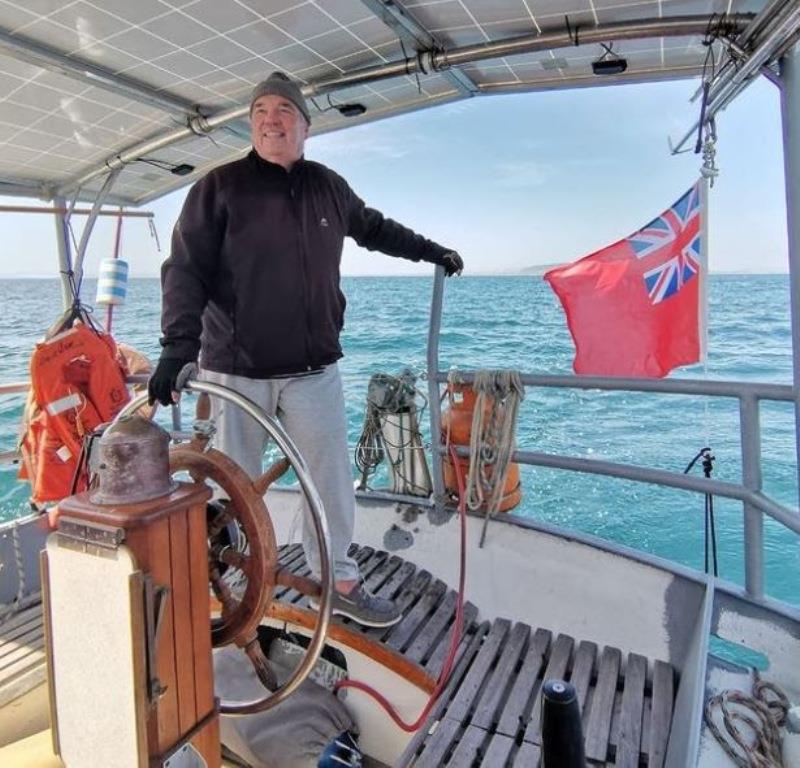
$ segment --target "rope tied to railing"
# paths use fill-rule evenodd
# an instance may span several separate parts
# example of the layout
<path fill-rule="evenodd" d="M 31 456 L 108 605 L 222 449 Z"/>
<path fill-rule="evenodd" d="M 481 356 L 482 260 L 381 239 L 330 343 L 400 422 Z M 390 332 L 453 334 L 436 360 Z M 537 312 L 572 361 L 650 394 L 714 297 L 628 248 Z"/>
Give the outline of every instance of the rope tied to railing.
<path fill-rule="evenodd" d="M 786 768 L 782 755 L 781 727 L 785 721 L 789 706 L 788 698 L 780 688 L 773 683 L 761 680 L 758 671 L 754 669 L 753 696 L 735 690 L 727 690 L 710 698 L 706 704 L 705 719 L 709 729 L 728 756 L 739 768 Z M 724 733 L 718 724 L 717 712 L 720 712 Z"/>
<path fill-rule="evenodd" d="M 484 522 L 479 546 L 483 545 L 489 519 L 496 514 L 502 501 L 512 455 L 515 449 L 515 434 L 519 405 L 526 394 L 518 371 L 504 370 L 483 370 L 476 371 L 472 387 L 477 396 L 473 416 L 470 441 L 470 459 L 466 490 L 467 506 L 474 511 L 484 507 Z"/>

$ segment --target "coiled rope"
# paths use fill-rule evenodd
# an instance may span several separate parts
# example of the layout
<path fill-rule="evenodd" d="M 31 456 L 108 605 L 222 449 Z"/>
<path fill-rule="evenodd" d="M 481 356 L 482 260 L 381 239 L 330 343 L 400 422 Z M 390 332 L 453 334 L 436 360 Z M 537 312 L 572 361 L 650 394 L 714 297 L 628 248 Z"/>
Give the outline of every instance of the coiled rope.
<path fill-rule="evenodd" d="M 477 395 L 471 430 L 469 471 L 466 485 L 467 505 L 473 511 L 484 508 L 484 522 L 479 546 L 483 546 L 489 519 L 496 514 L 501 504 L 512 455 L 516 447 L 515 434 L 519 406 L 525 395 L 519 372 L 508 370 L 484 370 L 476 371 L 472 387 Z"/>
<path fill-rule="evenodd" d="M 789 701 L 781 689 L 773 683 L 761 680 L 756 670 L 752 697 L 734 689 L 725 691 L 708 699 L 705 710 L 705 719 L 709 729 L 731 760 L 741 768 L 788 768 L 782 760 L 780 728 L 785 721 L 789 706 Z M 720 715 L 725 731 L 721 730 L 718 724 L 717 711 Z"/>

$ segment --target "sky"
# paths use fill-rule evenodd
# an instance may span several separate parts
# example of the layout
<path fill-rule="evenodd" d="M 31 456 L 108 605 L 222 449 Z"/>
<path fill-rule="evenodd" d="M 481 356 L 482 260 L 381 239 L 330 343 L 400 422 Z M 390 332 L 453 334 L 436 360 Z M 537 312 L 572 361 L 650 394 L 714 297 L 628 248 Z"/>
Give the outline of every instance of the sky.
<path fill-rule="evenodd" d="M 467 274 L 508 273 L 539 265 L 571 262 L 633 233 L 678 199 L 698 176 L 702 158 L 690 152 L 672 156 L 668 145 L 683 136 L 699 115 L 699 102 L 691 102 L 698 80 L 473 98 L 312 138 L 306 143 L 306 157 L 324 163 L 340 173 L 367 204 L 463 255 Z M 748 89 L 717 118 L 716 165 L 721 169 L 709 198 L 709 259 L 711 272 L 788 272 L 779 95 L 776 87 L 762 78 Z M 54 276 L 57 261 L 53 219 L 47 216 L 4 214 L 0 219 L 0 237 L 5 255 L 0 264 L 0 277 Z M 129 261 L 131 277 L 158 276 L 160 262 L 168 256 L 170 236 L 188 187 L 143 207 L 154 212 L 160 251 L 143 219 L 124 221 L 121 256 Z M 431 268 L 366 251 L 347 240 L 341 270 L 345 275 L 427 274 Z M 94 275 L 100 260 L 113 254 L 114 222 L 108 218 L 97 225 L 87 257 L 86 272 Z M 0 198 L 1 203 L 31 204 L 20 199 Z"/>

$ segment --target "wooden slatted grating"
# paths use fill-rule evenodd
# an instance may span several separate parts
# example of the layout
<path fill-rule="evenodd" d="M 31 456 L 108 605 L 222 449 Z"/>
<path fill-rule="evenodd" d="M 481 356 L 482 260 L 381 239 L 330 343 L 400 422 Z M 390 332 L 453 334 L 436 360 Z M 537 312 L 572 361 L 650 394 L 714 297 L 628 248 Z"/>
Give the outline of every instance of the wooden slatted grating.
<path fill-rule="evenodd" d="M 675 673 L 670 665 L 660 661 L 651 662 L 634 652 L 625 656 L 617 649 L 606 645 L 600 653 L 596 644 L 589 641 L 576 642 L 573 638 L 544 629 L 533 630 L 527 625 L 498 618 L 487 627 L 462 678 L 453 681 L 451 693 L 439 705 L 422 730 L 413 738 L 400 763 L 423 768 L 438 766 L 484 766 L 537 768 L 541 762 L 541 685 L 544 680 L 554 678 L 569 680 L 575 686 L 582 715 L 586 756 L 590 766 L 617 766 L 627 768 L 662 768 L 664 761 L 675 697 Z"/>
<path fill-rule="evenodd" d="M 552 677 L 568 680 L 575 686 L 582 714 L 586 755 L 590 765 L 611 765 L 627 768 L 662 768 L 672 717 L 677 677 L 671 665 L 611 647 L 598 648 L 597 644 L 502 619 L 476 624 L 477 608 L 468 602 L 465 609 L 465 631 L 451 679 L 425 725 L 414 735 L 399 765 L 436 768 L 440 766 L 536 768 L 541 762 L 541 684 Z M 388 629 L 366 629 L 338 616 L 333 623 L 346 626 L 377 645 L 384 645 L 422 667 L 434 680 L 441 670 L 450 641 L 457 594 L 430 574 L 395 555 L 354 544 L 349 553 L 358 563 L 368 588 L 376 594 L 398 601 L 404 612 L 402 621 Z M 288 545 L 280 549 L 280 564 L 296 574 L 310 574 L 300 545 Z M 307 599 L 292 589 L 279 588 L 274 595 L 277 600 L 305 608 Z"/>
<path fill-rule="evenodd" d="M 43 617 L 41 604 L 37 604 L 4 618 L 0 628 L 0 705 L 4 705 L 29 689 L 32 684 L 37 684 L 45 680 L 45 662 Z"/>
<path fill-rule="evenodd" d="M 366 644 L 380 645 L 418 666 L 433 686 L 443 667 L 452 637 L 457 599 L 457 594 L 425 570 L 417 570 L 414 565 L 395 555 L 368 547 L 352 545 L 349 554 L 357 562 L 366 587 L 375 595 L 396 601 L 403 611 L 403 619 L 390 628 L 365 628 L 343 617 L 334 617 L 333 622 L 351 632 L 361 635 Z M 310 572 L 300 544 L 280 546 L 279 565 L 297 575 L 309 576 Z M 474 636 L 477 607 L 467 602 L 464 608 L 464 634 L 458 654 L 462 655 Z M 278 586 L 272 598 L 276 601 L 303 609 L 308 607 L 308 599 L 293 589 Z"/>

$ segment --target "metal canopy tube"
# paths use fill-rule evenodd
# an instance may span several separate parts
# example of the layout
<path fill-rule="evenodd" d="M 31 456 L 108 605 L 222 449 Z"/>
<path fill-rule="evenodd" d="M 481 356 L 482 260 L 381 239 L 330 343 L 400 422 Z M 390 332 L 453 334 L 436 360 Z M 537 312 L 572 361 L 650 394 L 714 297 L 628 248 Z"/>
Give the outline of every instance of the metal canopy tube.
<path fill-rule="evenodd" d="M 708 108 L 711 112 L 711 116 L 728 104 L 730 100 L 750 78 L 757 74 L 760 69 L 797 30 L 800 19 L 800 6 L 795 6 L 791 12 L 766 35 L 749 57 L 739 68 L 733 68 L 729 79 L 718 89 L 711 96 Z"/>
<path fill-rule="evenodd" d="M 710 18 L 703 16 L 680 16 L 668 18 L 623 22 L 586 28 L 578 27 L 572 33 L 565 31 L 551 32 L 514 38 L 505 41 L 467 46 L 451 51 L 433 52 L 434 69 L 482 60 L 552 49 L 569 47 L 577 45 L 596 44 L 601 42 L 662 37 L 706 35 Z M 733 14 L 725 20 L 734 29 L 739 28 L 744 29 L 744 23 L 753 17 L 743 14 Z"/>
<path fill-rule="evenodd" d="M 98 215 L 102 206 L 114 183 L 120 172 L 118 169 L 110 172 L 102 187 L 99 191 L 83 230 L 77 251 L 75 255 L 74 271 L 75 289 L 79 294 L 83 276 L 83 266 L 86 252 L 91 234 Z"/>
<path fill-rule="evenodd" d="M 778 17 L 770 19 L 760 25 L 765 36 L 740 67 L 728 67 L 721 77 L 711 86 L 705 118 L 707 123 L 750 84 L 752 77 L 762 70 L 768 60 L 795 31 L 800 21 L 800 8 L 787 4 L 788 11 L 784 14 L 780 11 Z M 699 123 L 698 119 L 672 150 L 674 154 L 680 151 L 687 141 L 695 136 Z M 747 35 L 752 25 L 743 33 Z M 752 31 L 748 37 L 753 37 Z"/>
<path fill-rule="evenodd" d="M 800 196 L 797 192 L 797 181 L 800 177 L 800 46 L 796 44 L 781 60 L 781 106 L 783 130 L 784 170 L 785 177 L 791 316 L 796 449 L 798 478 L 798 489 L 800 493 Z"/>
<path fill-rule="evenodd" d="M 419 72 L 424 74 L 429 70 L 440 72 L 451 66 L 481 60 L 575 45 L 575 39 L 564 31 L 537 35 L 530 35 L 478 46 L 469 46 L 449 51 L 430 51 L 415 57 L 361 69 L 304 86 L 302 90 L 306 98 L 358 85 L 367 84 Z M 189 120 L 189 125 L 176 128 L 125 148 L 92 170 L 53 188 L 52 194 L 64 194 L 93 180 L 111 168 L 119 168 L 149 153 L 166 147 L 194 135 L 204 135 L 221 126 L 249 115 L 249 104 L 224 110 L 209 117 L 197 116 Z M 705 34 L 709 21 L 709 16 L 687 16 L 598 26 L 579 30 L 578 44 L 591 44 L 608 40 L 700 35 Z M 754 17 L 750 14 L 735 14 L 728 19 L 733 34 L 743 30 L 746 22 Z"/>
<path fill-rule="evenodd" d="M 72 304 L 73 298 L 72 289 L 69 279 L 69 272 L 71 268 L 71 250 L 68 224 L 66 215 L 67 211 L 65 198 L 54 198 L 55 209 L 56 207 L 55 218 L 56 238 L 58 250 L 58 262 L 62 301 L 62 308 L 66 311 Z"/>
<path fill-rule="evenodd" d="M 746 44 L 752 37 L 763 32 L 780 12 L 784 7 L 789 5 L 794 0 L 769 0 L 756 14 L 752 21 L 744 31 L 739 40 L 742 45 Z"/>
<path fill-rule="evenodd" d="M 142 82 L 120 75 L 114 74 L 93 64 L 74 57 L 69 57 L 46 45 L 11 34 L 6 30 L 0 28 L 0 50 L 43 69 L 61 74 L 104 89 L 116 94 L 170 113 L 179 113 L 192 116 L 198 114 L 197 106 L 189 102 L 162 92 L 157 92 Z"/>
<path fill-rule="evenodd" d="M 444 284 L 444 268 L 440 266 L 435 267 L 427 347 L 427 370 L 429 407 L 431 434 L 431 444 L 433 496 L 435 502 L 444 501 L 444 485 L 442 465 L 441 419 L 439 381 L 439 344 Z"/>
<path fill-rule="evenodd" d="M 391 0 L 360 0 L 365 6 L 388 26 L 397 33 L 401 40 L 405 40 L 417 50 L 428 50 L 436 48 L 438 44 L 430 32 L 424 27 L 406 10 Z M 455 70 L 446 70 L 443 74 L 464 96 L 473 96 L 479 89 L 469 76 L 457 69 Z"/>
<path fill-rule="evenodd" d="M 49 214 L 59 213 L 63 214 L 67 213 L 67 207 L 48 207 L 28 206 L 0 205 L 0 212 L 5 213 L 35 213 L 40 214 L 44 213 Z M 154 213 L 150 211 L 122 211 L 100 210 L 96 215 L 102 217 L 129 218 L 154 218 Z M 70 211 L 70 215 L 90 215 L 93 210 L 84 208 Z"/>

